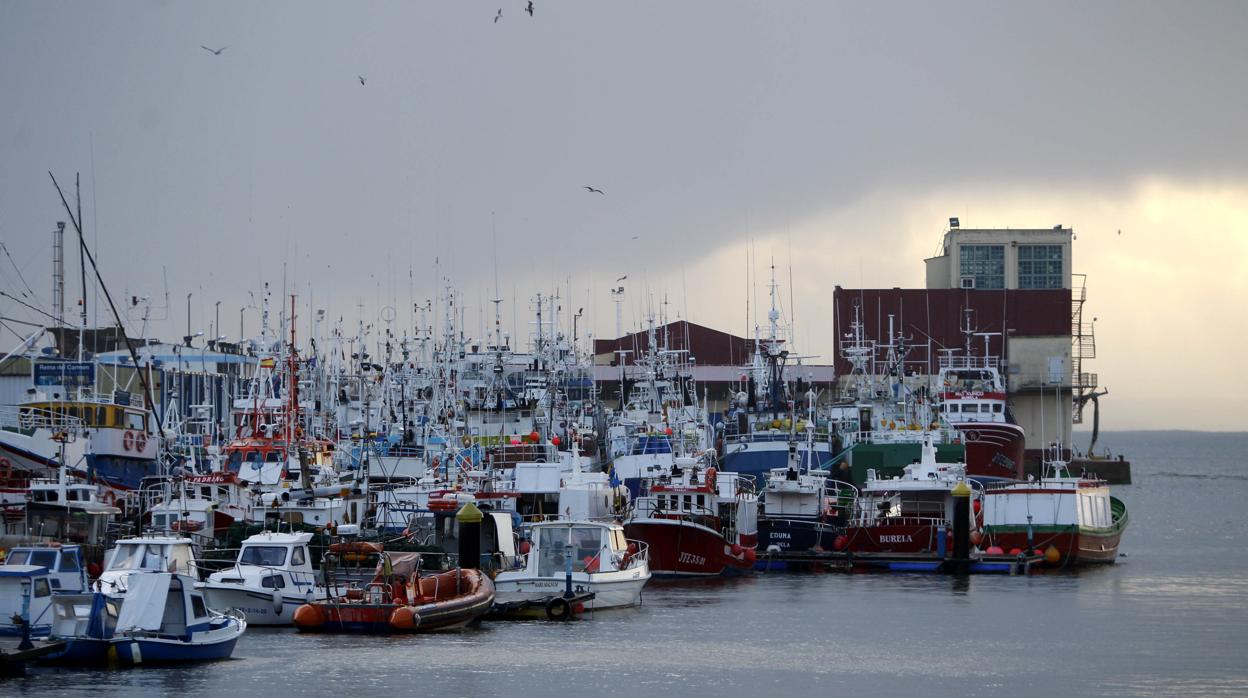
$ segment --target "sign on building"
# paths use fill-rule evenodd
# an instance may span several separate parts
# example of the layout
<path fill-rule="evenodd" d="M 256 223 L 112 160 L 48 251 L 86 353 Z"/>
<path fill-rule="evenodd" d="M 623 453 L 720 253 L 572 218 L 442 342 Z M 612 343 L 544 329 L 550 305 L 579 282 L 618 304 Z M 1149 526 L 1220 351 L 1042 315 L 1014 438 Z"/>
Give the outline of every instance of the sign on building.
<path fill-rule="evenodd" d="M 94 385 L 95 379 L 95 364 L 91 362 L 34 362 L 33 367 L 33 384 L 37 387 L 52 387 L 56 386 L 69 388 L 76 387 L 86 387 Z"/>

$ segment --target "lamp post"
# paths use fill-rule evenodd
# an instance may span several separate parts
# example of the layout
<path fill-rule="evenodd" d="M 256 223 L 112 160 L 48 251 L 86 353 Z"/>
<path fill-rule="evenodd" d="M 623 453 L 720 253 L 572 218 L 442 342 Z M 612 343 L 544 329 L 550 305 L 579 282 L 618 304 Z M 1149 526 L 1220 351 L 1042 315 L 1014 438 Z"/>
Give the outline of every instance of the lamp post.
<path fill-rule="evenodd" d="M 184 338 L 186 346 L 190 348 L 192 339 L 191 326 L 191 300 L 193 293 L 188 292 L 187 297 L 187 330 L 186 335 Z"/>

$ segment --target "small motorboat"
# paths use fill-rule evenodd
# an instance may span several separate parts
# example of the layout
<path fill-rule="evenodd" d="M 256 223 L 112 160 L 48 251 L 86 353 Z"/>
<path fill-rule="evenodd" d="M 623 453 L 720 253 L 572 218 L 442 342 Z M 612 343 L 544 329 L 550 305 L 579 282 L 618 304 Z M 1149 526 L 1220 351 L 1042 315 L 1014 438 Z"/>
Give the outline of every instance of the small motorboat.
<path fill-rule="evenodd" d="M 195 587 L 203 592 L 210 607 L 220 609 L 234 608 L 243 611 L 250 625 L 290 625 L 295 611 L 303 604 L 328 597 L 327 589 L 317 584 L 308 545 L 313 536 L 309 533 L 285 533 L 263 532 L 244 539 L 234 566 L 211 574 L 206 582 L 197 583 Z"/>
<path fill-rule="evenodd" d="M 431 631 L 463 627 L 476 620 L 491 610 L 495 596 L 494 584 L 486 574 L 476 569 L 459 568 L 437 574 L 419 575 L 419 553 L 386 553 L 379 564 L 376 576 L 368 585 L 349 587 L 340 595 L 302 605 L 294 612 L 293 623 L 300 631 L 380 634 Z"/>
<path fill-rule="evenodd" d="M 125 596 L 119 599 L 101 593 L 54 597 L 54 616 L 51 636 L 66 643 L 64 650 L 46 657 L 46 661 L 61 663 L 106 662 L 129 665 L 205 661 L 229 658 L 247 625 L 241 613 L 234 611 L 222 613 L 209 609 L 201 592 L 194 590 L 194 579 L 184 574 L 155 572 L 131 576 Z"/>

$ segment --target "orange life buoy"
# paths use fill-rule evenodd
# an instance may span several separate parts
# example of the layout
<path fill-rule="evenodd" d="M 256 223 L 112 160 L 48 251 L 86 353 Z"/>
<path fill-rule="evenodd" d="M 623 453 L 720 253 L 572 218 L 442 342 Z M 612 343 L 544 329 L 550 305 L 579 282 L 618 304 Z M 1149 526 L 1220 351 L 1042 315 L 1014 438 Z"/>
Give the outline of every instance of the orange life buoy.
<path fill-rule="evenodd" d="M 128 430 L 124 432 L 123 439 L 123 447 L 125 451 L 132 451 L 135 443 L 135 437 L 132 431 Z"/>
<path fill-rule="evenodd" d="M 706 471 L 706 480 L 708 488 L 714 493 L 717 489 L 716 485 L 717 483 L 717 469 L 714 467 L 709 467 Z"/>
<path fill-rule="evenodd" d="M 105 504 L 111 506 L 115 505 L 116 499 L 116 495 L 114 491 L 110 489 L 106 489 L 102 495 L 102 499 Z"/>
<path fill-rule="evenodd" d="M 135 451 L 141 452 L 144 450 L 147 444 L 147 434 L 144 432 L 138 432 L 135 438 Z"/>

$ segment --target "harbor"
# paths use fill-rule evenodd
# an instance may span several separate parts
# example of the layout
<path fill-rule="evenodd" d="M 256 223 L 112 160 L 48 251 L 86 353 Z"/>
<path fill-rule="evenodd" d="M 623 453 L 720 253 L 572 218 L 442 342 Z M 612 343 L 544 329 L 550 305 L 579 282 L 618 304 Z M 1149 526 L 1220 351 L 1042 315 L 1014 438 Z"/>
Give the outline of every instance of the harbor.
<path fill-rule="evenodd" d="M 799 694 L 839 690 L 887 692 L 992 693 L 1004 682 L 1029 695 L 1056 691 L 1121 695 L 1180 691 L 1189 684 L 1218 685 L 1233 693 L 1243 687 L 1236 642 L 1203 648 L 1207 636 L 1243 637 L 1243 585 L 1221 583 L 1248 561 L 1209 530 L 1197 506 L 1230 507 L 1243 493 L 1236 456 L 1244 437 L 1170 436 L 1112 433 L 1105 436 L 1114 447 L 1146 455 L 1136 457 L 1137 483 L 1123 489 L 1137 518 L 1118 564 L 1075 573 L 1063 572 L 1017 577 L 985 575 L 964 578 L 924 574 L 807 574 L 767 572 L 739 578 L 651 583 L 636 608 L 582 615 L 568 624 L 542 620 L 493 622 L 449 634 L 370 637 L 300 633 L 290 628 L 250 628 L 236 648 L 236 658 L 224 663 L 111 671 L 34 668 L 4 687 L 21 695 L 111 693 L 155 695 L 170 691 L 227 691 L 255 696 L 316 676 L 315 695 L 338 695 L 358 689 L 361 666 L 381 686 L 419 681 L 423 691 L 481 695 L 538 693 L 561 681 L 619 696 L 642 690 L 708 695 L 726 692 L 764 693 L 778 686 Z M 1207 478 L 1177 477 L 1183 453 L 1203 442 L 1209 454 Z M 955 627 L 937 644 L 915 640 L 916 627 Z M 1241 534 L 1243 523 L 1233 523 L 1221 535 Z M 1196 532 L 1178 544 L 1175 528 Z M 977 618 L 1005 619 L 1009 622 L 978 623 Z"/>
<path fill-rule="evenodd" d="M 1093 8 L 825 3 L 585 3 L 562 0 L 348 4 L 311 0 L 5 1 L 0 10 L 0 290 L 0 692 L 5 696 L 509 696 L 1060 696 L 1248 695 L 1248 523 L 1238 505 L 1248 494 L 1248 374 L 1236 370 L 1248 292 L 1248 158 L 1235 115 L 1248 109 L 1233 66 L 1248 65 L 1248 6 L 1106 3 Z"/>

